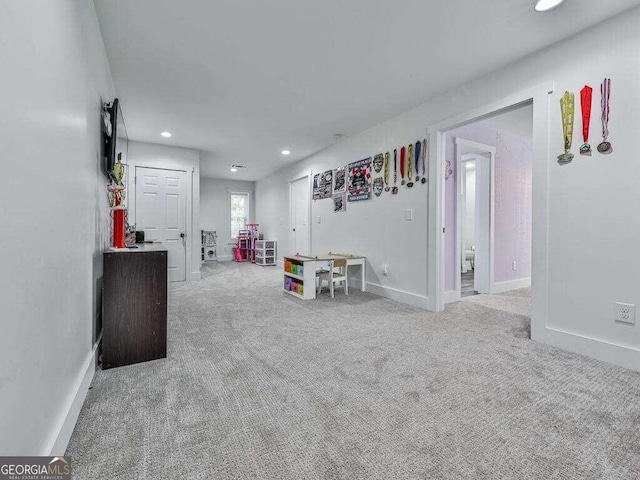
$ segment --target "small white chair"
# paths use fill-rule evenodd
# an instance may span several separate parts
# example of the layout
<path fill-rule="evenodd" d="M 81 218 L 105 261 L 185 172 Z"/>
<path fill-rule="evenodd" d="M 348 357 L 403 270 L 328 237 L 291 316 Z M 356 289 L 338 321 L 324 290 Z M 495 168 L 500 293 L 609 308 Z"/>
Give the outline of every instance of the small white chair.
<path fill-rule="evenodd" d="M 317 293 L 320 294 L 322 287 L 322 282 L 326 281 L 330 289 L 331 298 L 334 298 L 334 286 L 336 283 L 340 283 L 344 286 L 345 295 L 348 295 L 347 259 L 337 259 L 330 262 L 328 271 L 322 270 L 317 272 L 318 284 L 318 288 Z"/>

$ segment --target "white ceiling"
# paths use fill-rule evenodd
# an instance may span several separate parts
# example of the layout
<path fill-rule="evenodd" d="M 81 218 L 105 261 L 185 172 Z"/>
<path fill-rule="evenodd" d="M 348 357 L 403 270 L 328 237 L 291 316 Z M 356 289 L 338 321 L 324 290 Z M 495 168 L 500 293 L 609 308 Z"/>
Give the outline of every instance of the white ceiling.
<path fill-rule="evenodd" d="M 202 176 L 257 180 L 291 162 L 298 161 L 336 142 L 331 134 L 352 135 L 399 114 L 435 96 L 591 26 L 640 3 L 640 0 L 567 0 L 559 8 L 543 14 L 533 12 L 533 0 L 269 0 L 94 0 L 117 92 L 120 99 L 130 139 L 194 148 L 202 150 Z M 248 166 L 234 175 L 228 168 L 235 163 Z M 166 130 L 174 134 L 169 140 L 159 136 Z M 288 158 L 279 154 L 284 147 L 292 151 Z"/>

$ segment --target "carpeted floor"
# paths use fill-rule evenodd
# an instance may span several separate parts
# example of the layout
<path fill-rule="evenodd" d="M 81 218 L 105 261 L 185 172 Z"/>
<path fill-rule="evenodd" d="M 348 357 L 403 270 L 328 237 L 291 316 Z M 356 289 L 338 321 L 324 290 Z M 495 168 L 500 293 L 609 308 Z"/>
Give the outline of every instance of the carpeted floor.
<path fill-rule="evenodd" d="M 338 292 L 334 301 L 327 296 L 306 303 L 281 292 L 281 270 L 227 262 L 213 267 L 214 273 L 203 280 L 170 288 L 168 359 L 97 372 L 68 449 L 76 479 L 639 479 L 640 475 L 640 374 L 528 341 L 529 318 L 469 301 L 454 303 L 444 313 L 434 314 L 354 290 L 346 297 Z"/>
<path fill-rule="evenodd" d="M 493 295 L 479 294 L 463 297 L 462 301 L 468 302 L 520 316 L 530 317 L 531 307 L 531 288 L 526 288 Z"/>

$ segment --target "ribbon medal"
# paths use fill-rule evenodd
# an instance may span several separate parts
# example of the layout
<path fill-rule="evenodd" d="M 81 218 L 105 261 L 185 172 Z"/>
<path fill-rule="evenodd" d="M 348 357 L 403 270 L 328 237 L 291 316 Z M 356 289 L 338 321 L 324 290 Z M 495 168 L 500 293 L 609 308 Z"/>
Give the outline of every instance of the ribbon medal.
<path fill-rule="evenodd" d="M 582 124 L 583 124 L 583 143 L 580 147 L 579 151 L 581 155 L 586 155 L 590 156 L 592 152 L 591 147 L 588 142 L 590 125 L 590 121 L 592 101 L 592 88 L 586 85 L 580 92 L 581 98 Z"/>
<path fill-rule="evenodd" d="M 389 152 L 386 152 L 384 158 L 384 177 L 385 191 L 390 191 L 389 182 L 389 164 L 390 156 Z"/>
<path fill-rule="evenodd" d="M 564 153 L 558 156 L 558 163 L 563 164 L 571 162 L 574 156 L 570 152 L 572 141 L 574 118 L 575 97 L 573 93 L 566 91 L 560 100 L 561 114 L 562 118 L 564 142 Z"/>
<path fill-rule="evenodd" d="M 392 193 L 394 195 L 398 193 L 397 180 L 398 176 L 397 161 L 397 149 L 394 149 L 394 175 Z"/>
<path fill-rule="evenodd" d="M 420 181 L 420 174 L 419 176 L 420 168 L 419 170 L 420 164 L 419 164 L 421 148 L 421 143 L 420 141 L 416 141 L 415 146 L 415 164 L 416 176 L 415 180 L 416 182 Z"/>
<path fill-rule="evenodd" d="M 407 172 L 408 172 L 407 176 L 408 180 L 407 185 L 408 188 L 412 188 L 414 184 L 412 179 L 413 153 L 413 144 L 409 144 L 408 148 L 407 165 Z"/>
<path fill-rule="evenodd" d="M 428 172 L 427 174 L 428 163 L 427 159 L 428 151 L 428 143 L 426 138 L 424 138 L 422 144 L 422 169 L 423 175 L 421 181 L 421 183 L 425 184 L 427 180 Z"/>
<path fill-rule="evenodd" d="M 609 104 L 610 98 L 611 79 L 605 78 L 601 86 L 602 132 L 603 140 L 597 147 L 598 152 L 604 154 L 608 154 L 612 152 L 612 146 L 608 139 L 609 132 L 608 127 L 610 108 Z"/>
<path fill-rule="evenodd" d="M 401 181 L 401 185 L 405 185 L 405 166 L 406 148 L 403 146 L 400 151 L 400 171 L 402 180 Z"/>

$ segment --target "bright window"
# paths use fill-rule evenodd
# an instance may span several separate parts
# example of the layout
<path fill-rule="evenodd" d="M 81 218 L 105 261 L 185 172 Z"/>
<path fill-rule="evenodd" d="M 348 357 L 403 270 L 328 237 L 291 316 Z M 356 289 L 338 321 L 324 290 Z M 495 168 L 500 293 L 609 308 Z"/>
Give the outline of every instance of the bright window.
<path fill-rule="evenodd" d="M 250 208 L 250 194 L 247 192 L 231 192 L 230 195 L 231 230 L 231 238 L 237 238 L 239 230 L 246 229 L 246 223 L 249 222 Z"/>

